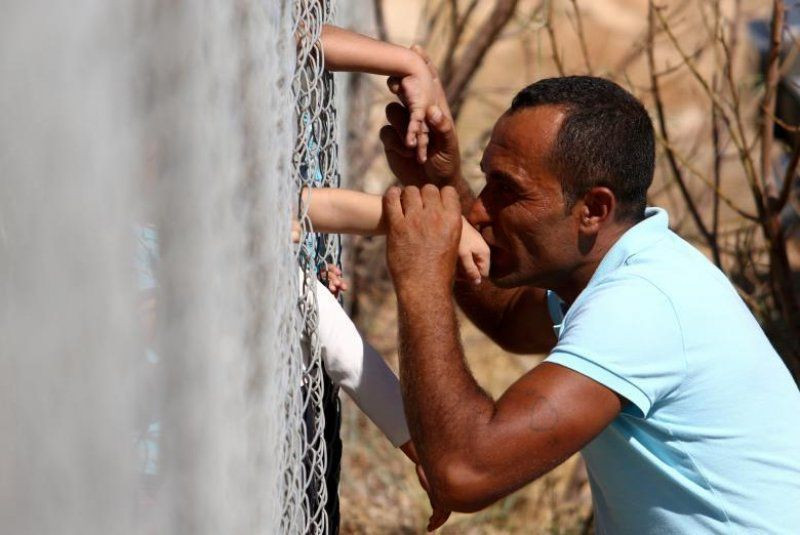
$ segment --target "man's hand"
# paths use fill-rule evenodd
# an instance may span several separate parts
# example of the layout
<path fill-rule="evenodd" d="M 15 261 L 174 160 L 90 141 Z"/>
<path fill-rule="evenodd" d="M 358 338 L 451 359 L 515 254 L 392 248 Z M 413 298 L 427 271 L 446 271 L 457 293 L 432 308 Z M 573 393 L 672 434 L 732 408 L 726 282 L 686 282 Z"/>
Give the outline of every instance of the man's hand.
<path fill-rule="evenodd" d="M 446 288 L 449 293 L 454 278 L 462 223 L 458 195 L 453 187 L 446 187 L 441 190 L 431 185 L 425 185 L 421 190 L 413 186 L 406 187 L 402 191 L 398 188 L 390 188 L 384 196 L 384 214 L 387 224 L 387 262 L 396 288 L 399 293 L 413 281 L 416 287 L 430 288 L 435 287 Z"/>
<path fill-rule="evenodd" d="M 380 138 L 391 170 L 402 184 L 420 186 L 429 182 L 438 186 L 451 185 L 460 175 L 460 160 L 458 142 L 453 123 L 437 105 L 428 108 L 427 121 L 430 130 L 427 151 L 427 157 L 424 164 L 419 164 L 414 150 L 407 147 L 405 143 L 409 121 L 409 111 L 399 103 L 395 102 L 389 104 L 386 109 L 386 116 L 390 124 L 383 127 L 380 132 Z"/>
<path fill-rule="evenodd" d="M 452 185 L 460 175 L 460 155 L 454 125 L 437 72 L 426 52 L 420 47 L 415 45 L 412 50 L 421 56 L 431 73 L 435 88 L 435 105 L 427 107 L 425 118 L 430 129 L 426 160 L 423 165 L 419 163 L 413 149 L 409 149 L 405 141 L 408 135 L 409 111 L 398 103 L 390 103 L 386 109 L 386 115 L 390 125 L 383 126 L 380 135 L 390 167 L 395 175 L 402 184 L 420 186 L 428 182 L 438 186 Z M 406 89 L 400 78 L 392 77 L 388 81 L 389 89 L 405 102 Z"/>
<path fill-rule="evenodd" d="M 420 484 L 427 493 L 432 510 L 427 527 L 427 531 L 433 531 L 439 528 L 446 522 L 450 515 L 451 511 L 437 504 L 433 496 L 431 495 L 430 486 L 427 480 L 424 470 L 420 464 L 418 455 L 413 442 L 410 440 L 400 446 L 400 448 L 414 464 L 417 476 Z"/>

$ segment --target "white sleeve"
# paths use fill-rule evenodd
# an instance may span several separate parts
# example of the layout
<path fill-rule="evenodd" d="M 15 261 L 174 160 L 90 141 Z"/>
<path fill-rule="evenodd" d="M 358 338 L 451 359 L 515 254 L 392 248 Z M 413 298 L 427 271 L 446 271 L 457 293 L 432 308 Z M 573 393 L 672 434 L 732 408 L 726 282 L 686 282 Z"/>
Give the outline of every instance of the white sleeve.
<path fill-rule="evenodd" d="M 375 349 L 365 342 L 353 323 L 331 293 L 321 283 L 316 282 L 316 294 L 319 311 L 318 332 L 323 361 L 331 380 L 345 391 L 359 407 L 384 433 L 394 446 L 399 446 L 408 441 L 410 437 L 405 418 L 399 382 L 395 375 Z"/>

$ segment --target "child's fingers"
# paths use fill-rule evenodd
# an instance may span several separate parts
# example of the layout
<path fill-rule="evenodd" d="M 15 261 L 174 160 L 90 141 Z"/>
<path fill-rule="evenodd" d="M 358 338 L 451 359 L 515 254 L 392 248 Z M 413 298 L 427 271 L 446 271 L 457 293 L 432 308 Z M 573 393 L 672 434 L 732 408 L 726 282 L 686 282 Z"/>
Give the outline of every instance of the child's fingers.
<path fill-rule="evenodd" d="M 417 136 L 420 131 L 420 121 L 413 119 L 409 123 L 408 128 L 406 134 L 406 146 L 410 148 L 416 147 L 417 141 Z"/>
<path fill-rule="evenodd" d="M 466 279 L 476 284 L 479 284 L 481 280 L 481 272 L 475 262 L 471 252 L 467 251 L 459 255 L 460 257 L 461 267 Z"/>
<path fill-rule="evenodd" d="M 295 220 L 292 220 L 291 236 L 293 243 L 297 243 L 300 241 L 301 233 L 301 228 L 299 222 Z"/>
<path fill-rule="evenodd" d="M 473 258 L 475 263 L 478 268 L 479 272 L 482 277 L 488 277 L 490 270 L 490 256 L 488 246 L 485 251 L 480 251 L 473 254 Z"/>
<path fill-rule="evenodd" d="M 424 163 L 427 159 L 427 150 L 429 142 L 428 127 L 424 120 L 421 124 L 421 128 L 419 133 L 417 135 L 417 158 L 420 163 Z"/>
<path fill-rule="evenodd" d="M 428 133 L 422 132 L 417 135 L 417 156 L 419 163 L 424 163 L 427 159 L 427 149 L 429 141 Z"/>
<path fill-rule="evenodd" d="M 426 113 L 425 109 L 416 109 L 411 111 L 407 132 L 407 142 L 409 147 L 413 147 L 417 146 L 417 138 L 420 133 L 427 132 L 428 128 L 425 123 Z"/>

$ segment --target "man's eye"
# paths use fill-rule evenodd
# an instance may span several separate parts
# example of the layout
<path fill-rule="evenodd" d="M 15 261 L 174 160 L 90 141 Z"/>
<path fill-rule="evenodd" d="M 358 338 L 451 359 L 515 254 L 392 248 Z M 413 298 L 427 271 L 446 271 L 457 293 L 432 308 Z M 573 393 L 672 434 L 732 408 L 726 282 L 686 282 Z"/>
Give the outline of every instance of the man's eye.
<path fill-rule="evenodd" d="M 505 182 L 501 181 L 497 183 L 496 187 L 496 191 L 501 194 L 504 195 L 510 195 L 514 192 L 510 185 Z"/>

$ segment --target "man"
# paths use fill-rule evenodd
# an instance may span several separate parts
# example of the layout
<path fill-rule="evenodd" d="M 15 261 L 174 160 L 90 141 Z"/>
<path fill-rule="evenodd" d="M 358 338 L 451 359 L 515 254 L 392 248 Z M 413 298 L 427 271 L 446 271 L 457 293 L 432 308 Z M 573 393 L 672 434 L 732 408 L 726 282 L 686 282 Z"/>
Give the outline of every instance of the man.
<path fill-rule="evenodd" d="M 781 360 L 730 283 L 705 257 L 669 230 L 666 211 L 644 207 L 654 168 L 653 128 L 645 109 L 634 97 L 612 82 L 590 76 L 541 80 L 522 90 L 495 126 L 481 163 L 487 184 L 474 204 L 460 173 L 457 142 L 448 110 L 430 109 L 431 139 L 428 162 L 421 169 L 402 145 L 405 114 L 396 103 L 386 110 L 391 124 L 380 132 L 391 167 L 403 183 L 412 184 L 423 176 L 436 185 L 388 190 L 384 200 L 389 229 L 387 257 L 399 301 L 400 372 L 408 424 L 435 503 L 456 511 L 477 511 L 546 473 L 580 450 L 587 464 L 598 533 L 791 533 L 800 527 L 800 394 Z M 453 294 L 468 317 L 503 348 L 520 353 L 550 353 L 495 401 L 480 388 L 465 365 L 452 298 Z M 491 247 L 491 280 L 476 285 L 454 281 L 461 209 Z"/>

